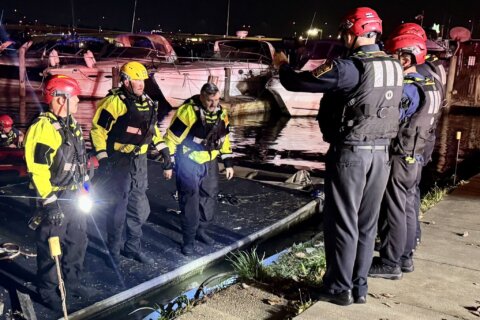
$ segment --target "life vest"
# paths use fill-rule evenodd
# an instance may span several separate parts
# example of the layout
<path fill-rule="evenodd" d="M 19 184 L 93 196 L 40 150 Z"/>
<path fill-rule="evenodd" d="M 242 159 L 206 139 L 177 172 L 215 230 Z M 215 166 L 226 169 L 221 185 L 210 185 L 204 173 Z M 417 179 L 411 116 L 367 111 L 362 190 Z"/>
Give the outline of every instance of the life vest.
<path fill-rule="evenodd" d="M 421 98 L 420 106 L 417 110 L 411 117 L 407 118 L 401 123 L 398 135 L 393 144 L 393 153 L 415 157 L 415 155 L 423 154 L 426 144 L 432 136 L 432 132 L 435 130 L 436 120 L 442 105 L 442 94 L 433 80 L 428 78 L 420 79 L 406 76 L 405 82 L 414 84 L 419 90 Z"/>
<path fill-rule="evenodd" d="M 107 144 L 107 151 L 110 153 L 114 151 L 114 143 L 120 143 L 126 145 L 135 145 L 139 147 L 146 144 L 150 144 L 155 133 L 155 125 L 157 117 L 157 106 L 145 93 L 140 99 L 136 99 L 127 94 L 120 88 L 118 89 L 114 89 L 109 92 L 109 95 L 116 95 L 125 105 L 128 111 L 123 115 L 118 117 L 116 121 L 108 135 Z"/>
<path fill-rule="evenodd" d="M 402 96 L 403 80 L 403 73 L 399 61 L 381 52 L 359 52 L 349 58 L 353 61 L 360 73 L 360 81 L 357 87 L 351 92 L 346 93 L 338 91 L 325 93 L 321 101 L 319 113 L 317 117 L 325 141 L 332 143 L 362 144 L 372 142 L 376 140 L 390 139 L 395 137 L 398 131 L 399 105 Z"/>
<path fill-rule="evenodd" d="M 417 70 L 422 76 L 430 78 L 434 80 L 438 89 L 441 93 L 442 97 L 444 97 L 446 92 L 446 88 L 447 76 L 445 68 L 441 62 L 436 56 L 432 55 L 427 55 L 425 63 L 422 65 L 417 66 Z"/>
<path fill-rule="evenodd" d="M 41 113 L 40 115 L 34 123 L 44 118 L 46 118 L 56 130 L 62 139 L 62 144 L 58 149 L 53 159 L 53 162 L 50 167 L 51 176 L 50 181 L 53 186 L 62 188 L 77 185 L 83 182 L 86 175 L 86 167 L 87 159 L 85 150 L 85 146 L 80 125 L 70 117 L 69 129 L 62 119 L 55 119 L 46 113 Z"/>
<path fill-rule="evenodd" d="M 13 128 L 9 131 L 11 132 L 6 133 L 2 132 L 0 135 L 0 146 L 8 146 L 12 144 L 16 144 L 18 140 L 18 136 L 17 132 L 14 131 L 17 129 Z"/>
<path fill-rule="evenodd" d="M 202 103 L 193 97 L 190 102 L 197 120 L 190 130 L 187 136 L 182 143 L 183 144 L 193 151 L 211 151 L 220 149 L 229 131 L 229 127 L 225 122 L 226 111 L 219 105 L 217 111 L 211 114 L 205 111 L 204 108 L 198 106 Z"/>

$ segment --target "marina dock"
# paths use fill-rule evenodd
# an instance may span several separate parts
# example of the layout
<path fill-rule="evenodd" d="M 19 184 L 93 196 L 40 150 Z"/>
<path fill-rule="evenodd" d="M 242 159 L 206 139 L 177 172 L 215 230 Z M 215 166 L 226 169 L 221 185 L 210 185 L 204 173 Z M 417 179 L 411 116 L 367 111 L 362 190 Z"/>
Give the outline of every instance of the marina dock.
<path fill-rule="evenodd" d="M 226 257 L 231 251 L 272 236 L 315 214 L 318 208 L 317 202 L 305 191 L 287 189 L 237 177 L 228 182 L 222 177 L 220 184 L 221 194 L 218 213 L 209 233 L 215 239 L 215 244 L 210 248 L 197 241 L 197 254 L 191 257 L 186 257 L 179 252 L 182 239 L 177 203 L 174 197 L 175 191 L 175 182 L 163 180 L 161 166 L 154 162 L 149 162 L 149 189 L 147 193 L 151 207 L 151 212 L 148 222 L 144 225 L 143 250 L 155 259 L 154 266 L 146 266 L 132 260 L 123 259 L 116 271 L 106 266 L 107 251 L 104 241 L 106 237 L 105 216 L 105 204 L 97 200 L 98 207 L 92 214 L 88 227 L 89 244 L 85 260 L 85 272 L 81 282 L 99 292 L 89 300 L 68 298 L 70 319 L 91 319 L 101 314 L 107 314 L 119 306 L 128 302 L 132 305 L 132 311 L 141 305 L 135 302 L 139 297 L 169 283 L 202 271 L 208 265 Z M 28 195 L 27 182 L 0 188 L 0 243 L 10 242 L 18 244 L 23 252 L 35 253 L 34 232 L 26 227 L 30 216 L 29 200 L 18 196 Z M 17 290 L 30 296 L 38 319 L 54 319 L 59 317 L 40 303 L 36 294 L 34 283 L 36 268 L 35 258 L 25 258 L 20 256 L 13 260 L 0 260 L 0 298 L 4 306 L 3 314 L 13 307 L 18 310 Z"/>

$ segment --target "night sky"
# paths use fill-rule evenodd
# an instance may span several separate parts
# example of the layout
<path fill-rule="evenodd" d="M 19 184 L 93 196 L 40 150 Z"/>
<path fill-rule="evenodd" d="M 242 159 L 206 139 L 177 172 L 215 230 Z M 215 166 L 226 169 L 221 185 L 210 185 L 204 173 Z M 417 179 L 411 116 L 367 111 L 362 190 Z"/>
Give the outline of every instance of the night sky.
<path fill-rule="evenodd" d="M 315 12 L 314 27 L 324 28 L 324 36 L 331 34 L 335 36 L 339 20 L 349 9 L 359 6 L 368 6 L 376 9 L 384 22 L 384 34 L 388 33 L 392 28 L 402 22 L 413 22 L 416 15 L 424 12 L 424 26 L 429 26 L 434 22 L 450 26 L 463 26 L 473 30 L 474 37 L 480 37 L 480 0 L 463 1 L 451 1 L 446 6 L 440 7 L 437 1 L 408 1 L 404 0 L 394 1 L 379 0 L 375 1 L 361 1 L 283 0 L 279 1 L 265 0 L 230 0 L 230 22 L 229 35 L 233 34 L 244 26 L 250 26 L 250 35 L 260 35 L 277 37 L 299 35 L 309 28 Z M 129 31 L 131 27 L 133 11 L 135 0 L 0 0 L 0 10 L 4 11 L 2 20 L 11 22 L 20 20 L 32 22 L 36 19 L 40 23 L 72 25 L 72 2 L 74 6 L 75 21 L 77 26 L 118 30 Z M 226 34 L 227 0 L 137 0 L 137 6 L 135 31 L 157 29 L 170 32 Z"/>

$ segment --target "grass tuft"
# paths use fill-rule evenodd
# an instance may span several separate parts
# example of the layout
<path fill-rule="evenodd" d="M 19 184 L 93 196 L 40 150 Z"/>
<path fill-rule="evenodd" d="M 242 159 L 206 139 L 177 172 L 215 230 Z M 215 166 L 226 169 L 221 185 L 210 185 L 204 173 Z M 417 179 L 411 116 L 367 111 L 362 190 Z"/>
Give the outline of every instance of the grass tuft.
<path fill-rule="evenodd" d="M 292 280 L 296 282 L 303 282 L 308 285 L 317 285 L 321 284 L 326 267 L 325 255 L 323 245 L 309 241 L 302 243 L 293 245 L 288 252 L 281 256 L 278 261 L 267 267 L 268 274 L 274 278 L 279 278 L 288 280 Z"/>
<path fill-rule="evenodd" d="M 434 206 L 443 199 L 443 197 L 453 188 L 451 187 L 445 187 L 443 188 L 439 187 L 435 184 L 433 188 L 421 199 L 420 208 L 420 214 L 423 215 L 423 214 Z"/>
<path fill-rule="evenodd" d="M 241 279 L 246 280 L 256 280 L 261 281 L 265 279 L 266 273 L 264 265 L 263 267 L 263 262 L 265 255 L 260 257 L 257 252 L 257 248 L 254 248 L 249 251 L 239 251 L 230 255 L 227 259 L 232 265 L 235 271 Z"/>

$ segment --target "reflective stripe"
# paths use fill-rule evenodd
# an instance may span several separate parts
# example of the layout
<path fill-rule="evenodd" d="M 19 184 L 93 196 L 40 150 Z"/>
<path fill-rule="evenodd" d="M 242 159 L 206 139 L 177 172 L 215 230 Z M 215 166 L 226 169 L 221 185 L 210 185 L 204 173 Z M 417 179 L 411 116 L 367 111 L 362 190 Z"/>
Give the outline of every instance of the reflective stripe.
<path fill-rule="evenodd" d="M 394 62 L 392 61 L 385 61 L 386 77 L 386 86 L 394 86 L 395 80 L 396 74 L 395 76 Z"/>
<path fill-rule="evenodd" d="M 229 158 L 233 158 L 233 154 L 222 154 L 221 157 L 222 160 Z"/>
<path fill-rule="evenodd" d="M 396 71 L 397 81 L 396 86 L 403 86 L 403 73 L 401 65 L 398 63 L 394 63 L 394 64 Z"/>
<path fill-rule="evenodd" d="M 430 104 L 428 107 L 428 114 L 435 114 L 439 111 L 440 105 L 440 99 L 441 99 L 439 91 L 429 91 L 428 94 L 430 102 Z"/>
<path fill-rule="evenodd" d="M 155 146 L 155 147 L 157 151 L 161 151 L 163 149 L 167 147 L 165 143 L 163 142 L 160 143 Z"/>
<path fill-rule="evenodd" d="M 43 201 L 43 205 L 46 205 L 52 203 L 57 200 L 57 198 L 56 194 L 53 194 L 53 195 L 48 198 L 47 198 Z"/>
<path fill-rule="evenodd" d="M 439 91 L 435 91 L 436 93 L 436 97 L 437 101 L 436 99 L 435 109 L 435 113 L 438 113 L 439 112 L 442 101 L 441 96 L 441 92 Z"/>
<path fill-rule="evenodd" d="M 52 123 L 53 127 L 58 131 L 59 130 L 62 128 L 59 122 L 57 121 L 53 122 Z"/>
<path fill-rule="evenodd" d="M 439 65 L 438 67 L 439 73 L 440 71 L 440 76 L 442 84 L 445 86 L 447 81 L 447 78 L 445 68 L 444 69 L 443 65 Z"/>
<path fill-rule="evenodd" d="M 426 113 L 431 114 L 432 114 L 434 110 L 434 106 L 433 102 L 434 100 L 434 96 L 432 91 L 429 91 L 428 94 L 430 103 L 428 107 L 428 112 Z"/>
<path fill-rule="evenodd" d="M 198 137 L 194 137 L 193 140 L 194 143 L 198 144 L 202 144 L 204 140 L 204 139 Z"/>
<path fill-rule="evenodd" d="M 126 131 L 128 133 L 139 135 L 143 134 L 142 133 L 140 128 L 130 127 L 132 126 L 127 126 Z"/>
<path fill-rule="evenodd" d="M 96 157 L 98 159 L 96 160 L 101 160 L 101 159 L 109 157 L 108 156 L 108 155 L 106 151 L 104 151 L 97 153 Z"/>
<path fill-rule="evenodd" d="M 383 150 L 387 151 L 388 150 L 388 146 L 363 146 L 359 145 L 361 146 L 352 146 L 355 148 L 365 150 Z"/>
<path fill-rule="evenodd" d="M 66 171 L 70 171 L 75 169 L 75 164 L 69 163 L 65 163 L 64 165 L 64 169 L 62 170 Z"/>
<path fill-rule="evenodd" d="M 383 66 L 381 61 L 373 61 L 374 79 L 374 87 L 383 87 L 384 78 L 383 71 Z"/>

